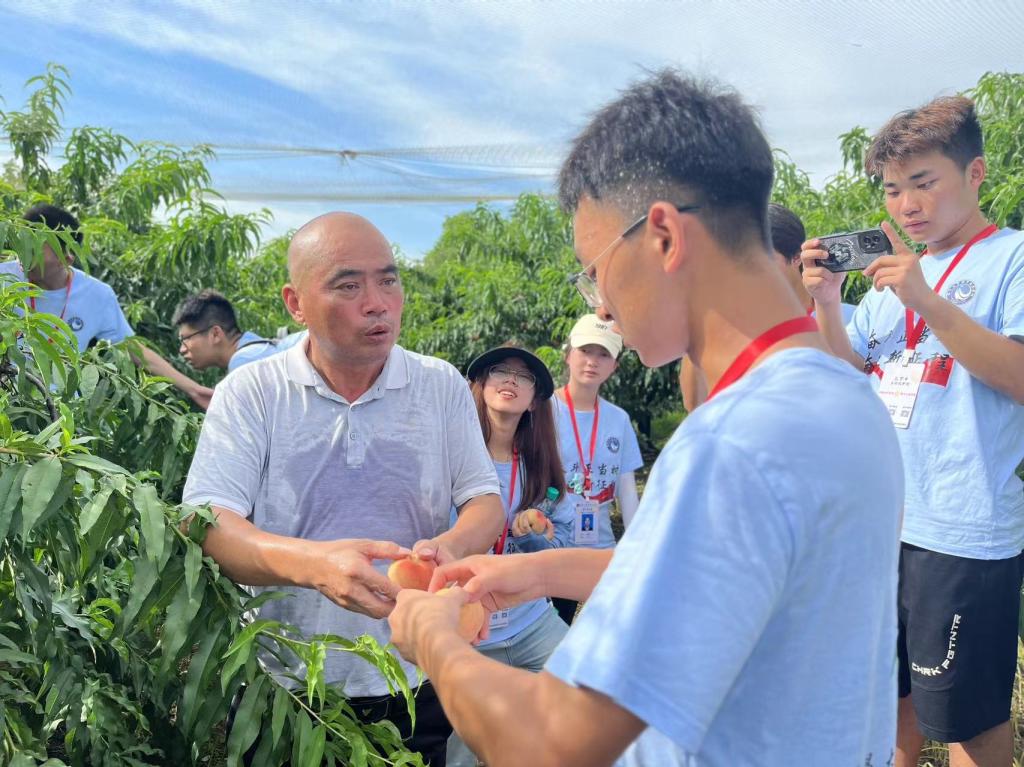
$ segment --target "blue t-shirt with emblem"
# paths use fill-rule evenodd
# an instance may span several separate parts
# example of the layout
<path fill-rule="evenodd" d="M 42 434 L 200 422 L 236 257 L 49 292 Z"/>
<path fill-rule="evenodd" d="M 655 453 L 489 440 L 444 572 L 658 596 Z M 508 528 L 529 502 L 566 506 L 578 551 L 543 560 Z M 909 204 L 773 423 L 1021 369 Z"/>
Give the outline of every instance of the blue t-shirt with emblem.
<path fill-rule="evenodd" d="M 1024 407 L 971 375 L 926 326 L 917 348 L 917 360 L 928 364 L 908 429 L 897 429 L 907 475 L 903 541 L 940 553 L 976 559 L 1001 559 L 1016 556 L 1024 549 L 1024 492 L 1015 471 L 1024 456 Z M 1024 338 L 1024 233 L 1004 228 L 974 245 L 947 279 L 940 293 L 981 326 L 1005 336 Z M 897 363 L 906 345 L 905 308 L 893 292 L 870 290 L 846 328 L 854 351 L 882 367 Z M 922 257 L 921 266 L 927 283 L 934 287 L 960 249 Z M 880 378 L 872 374 L 871 379 L 877 390 Z"/>
<path fill-rule="evenodd" d="M 105 283 L 73 267 L 70 292 L 66 287 L 55 290 L 43 290 L 35 298 L 35 310 L 63 318 L 76 337 L 80 351 L 84 351 L 96 340 L 106 340 L 116 343 L 134 334 L 111 287 Z M 8 275 L 18 281 L 27 281 L 21 263 L 16 260 L 0 263 L 0 275 Z"/>
<path fill-rule="evenodd" d="M 594 548 L 614 548 L 615 540 L 610 519 L 610 508 L 616 492 L 618 478 L 621 473 L 635 472 L 644 465 L 638 441 L 628 413 L 605 399 L 599 397 L 598 412 L 598 433 L 595 445 L 591 470 L 592 497 L 600 502 L 597 517 L 599 539 L 596 544 L 575 544 L 570 541 L 567 545 Z M 571 499 L 579 500 L 583 475 L 580 446 L 584 453 L 584 461 L 589 460 L 591 435 L 594 422 L 594 411 L 575 411 L 580 440 L 578 446 L 568 406 L 558 395 L 550 399 L 553 404 L 560 454 Z"/>

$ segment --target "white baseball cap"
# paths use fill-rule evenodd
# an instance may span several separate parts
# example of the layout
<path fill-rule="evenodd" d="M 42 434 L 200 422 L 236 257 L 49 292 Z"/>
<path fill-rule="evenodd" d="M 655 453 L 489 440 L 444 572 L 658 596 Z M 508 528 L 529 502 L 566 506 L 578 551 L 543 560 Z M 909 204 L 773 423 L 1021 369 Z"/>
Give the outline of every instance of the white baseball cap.
<path fill-rule="evenodd" d="M 596 344 L 606 348 L 613 357 L 618 357 L 623 347 L 623 337 L 612 328 L 612 324 L 601 319 L 595 314 L 591 313 L 583 316 L 577 321 L 569 335 L 569 343 L 572 348 L 579 348 L 591 344 Z"/>

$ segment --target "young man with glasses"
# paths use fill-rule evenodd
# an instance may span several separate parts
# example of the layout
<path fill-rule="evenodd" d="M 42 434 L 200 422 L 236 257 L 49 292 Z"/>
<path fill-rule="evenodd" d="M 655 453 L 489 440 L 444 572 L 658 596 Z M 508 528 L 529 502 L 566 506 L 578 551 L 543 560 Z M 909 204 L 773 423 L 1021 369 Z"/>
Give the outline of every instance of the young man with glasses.
<path fill-rule="evenodd" d="M 711 385 L 710 399 L 680 426 L 656 461 L 634 520 L 615 550 L 568 549 L 509 557 L 474 557 L 437 569 L 431 589 L 453 580 L 463 585 L 444 594 L 401 593 L 390 619 L 394 644 L 429 675 L 455 728 L 488 765 L 683 765 L 883 765 L 894 756 L 896 674 L 893 653 L 899 518 L 904 488 L 899 449 L 889 416 L 863 376 L 834 358 L 772 259 L 765 214 L 773 176 L 772 153 L 750 108 L 730 91 L 665 70 L 632 87 L 598 114 L 575 142 L 560 175 L 560 201 L 573 213 L 577 256 L 585 269 L 575 282 L 648 367 L 662 366 L 689 354 Z M 481 657 L 455 633 L 461 606 L 472 598 L 493 610 L 544 594 L 586 600 L 586 605 L 540 675 L 530 675 Z"/>
<path fill-rule="evenodd" d="M 251 331 L 243 331 L 239 329 L 233 307 L 226 297 L 213 289 L 207 289 L 188 297 L 179 304 L 172 318 L 172 324 L 178 328 L 180 345 L 179 353 L 195 369 L 221 368 L 230 372 L 242 365 L 272 356 L 301 340 L 301 334 L 293 334 L 286 339 L 266 339 Z"/>

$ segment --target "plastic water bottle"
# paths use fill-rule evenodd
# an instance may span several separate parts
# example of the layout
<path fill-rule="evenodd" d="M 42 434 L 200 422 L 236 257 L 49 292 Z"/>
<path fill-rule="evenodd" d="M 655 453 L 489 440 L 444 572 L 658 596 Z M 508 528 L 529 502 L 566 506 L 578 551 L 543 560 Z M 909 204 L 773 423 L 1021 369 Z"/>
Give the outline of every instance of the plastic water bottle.
<path fill-rule="evenodd" d="M 553 487 L 547 487 L 546 496 L 539 504 L 537 508 L 546 516 L 551 518 L 556 507 L 559 494 L 558 488 Z"/>

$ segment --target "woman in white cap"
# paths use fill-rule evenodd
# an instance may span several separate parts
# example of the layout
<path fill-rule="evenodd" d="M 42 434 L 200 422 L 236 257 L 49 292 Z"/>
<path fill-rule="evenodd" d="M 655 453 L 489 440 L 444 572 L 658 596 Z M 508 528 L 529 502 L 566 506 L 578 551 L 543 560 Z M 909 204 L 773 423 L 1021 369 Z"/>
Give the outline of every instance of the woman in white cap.
<path fill-rule="evenodd" d="M 544 363 L 530 352 L 512 345 L 489 350 L 470 363 L 467 373 L 488 450 L 497 472 L 508 524 L 494 547 L 494 554 L 507 554 L 569 545 L 573 507 L 567 496 L 552 412 L 547 403 L 554 391 L 554 382 Z M 568 628 L 546 597 L 491 614 L 488 638 L 478 644 L 479 651 L 507 665 L 539 672 Z M 478 760 L 456 734 L 449 739 L 447 762 L 448 767 L 474 767 Z M 550 497 L 554 506 L 549 516 L 536 515 L 536 508 Z"/>
<path fill-rule="evenodd" d="M 637 438 L 628 413 L 599 396 L 600 388 L 616 370 L 623 343 L 621 336 L 595 314 L 587 314 L 579 319 L 570 333 L 565 357 L 568 371 L 568 383 L 556 391 L 553 399 L 560 451 L 573 510 L 573 521 L 569 545 L 608 549 L 616 545 L 609 518 L 612 500 L 617 499 L 624 523 L 628 525 L 639 503 L 634 474 L 643 464 Z M 574 601 L 555 599 L 555 607 L 566 622 L 571 624 L 577 605 Z"/>

